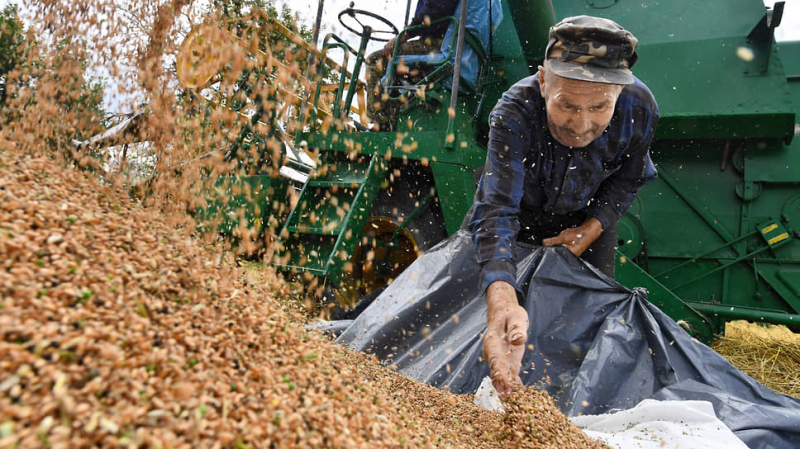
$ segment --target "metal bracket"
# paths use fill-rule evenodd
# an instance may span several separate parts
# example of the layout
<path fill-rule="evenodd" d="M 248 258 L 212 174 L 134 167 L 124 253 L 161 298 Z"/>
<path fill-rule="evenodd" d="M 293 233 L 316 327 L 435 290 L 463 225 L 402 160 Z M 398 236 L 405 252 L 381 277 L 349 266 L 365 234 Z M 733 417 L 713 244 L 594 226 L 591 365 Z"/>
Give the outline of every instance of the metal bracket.
<path fill-rule="evenodd" d="M 790 236 L 783 224 L 774 220 L 769 222 L 757 225 L 762 236 L 768 245 L 772 248 L 778 247 L 790 241 Z"/>
<path fill-rule="evenodd" d="M 750 32 L 747 37 L 747 45 L 749 46 L 740 56 L 745 62 L 743 72 L 745 76 L 761 76 L 767 73 L 768 69 L 770 56 L 774 39 L 774 30 L 780 25 L 784 10 L 785 2 L 781 1 L 774 4 L 774 9 L 768 9 L 757 25 Z"/>

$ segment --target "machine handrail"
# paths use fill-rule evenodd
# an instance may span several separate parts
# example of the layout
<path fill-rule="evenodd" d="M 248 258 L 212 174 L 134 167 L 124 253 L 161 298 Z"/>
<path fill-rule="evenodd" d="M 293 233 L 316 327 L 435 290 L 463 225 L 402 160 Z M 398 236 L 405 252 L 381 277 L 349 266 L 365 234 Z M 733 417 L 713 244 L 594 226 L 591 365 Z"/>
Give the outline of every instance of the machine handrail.
<path fill-rule="evenodd" d="M 352 74 L 348 71 L 340 70 L 340 78 L 336 88 L 336 95 L 331 113 L 331 117 L 338 117 L 342 109 L 351 110 L 350 105 L 341 105 L 343 92 L 346 85 L 348 90 L 354 85 L 356 90 L 362 90 L 366 87 L 363 82 L 357 79 L 357 74 Z M 329 33 L 324 37 L 320 55 L 329 60 L 327 56 L 327 51 L 331 48 L 343 48 L 345 57 L 344 66 L 347 67 L 349 59 L 349 53 L 359 56 L 357 51 L 335 34 Z M 311 124 L 315 123 L 317 116 L 317 106 L 322 89 L 323 91 L 322 80 L 325 68 L 324 66 L 317 76 L 319 77 L 316 83 L 316 89 L 314 93 L 311 114 Z M 355 112 L 360 114 L 362 112 L 359 107 Z M 337 41 L 334 43 L 329 43 L 331 39 Z M 350 79 L 346 81 L 346 77 L 350 77 Z M 301 115 L 301 123 L 303 122 Z"/>
<path fill-rule="evenodd" d="M 357 52 L 345 42 L 336 35 L 329 33 L 324 37 L 321 53 L 323 56 L 327 55 L 328 50 L 332 48 L 342 48 L 344 51 L 344 66 L 347 66 L 349 61 L 349 53 L 354 53 L 357 57 Z M 341 104 L 345 81 L 347 74 L 344 72 L 340 72 L 340 77 L 335 96 L 333 108 L 331 112 L 333 117 L 338 117 L 341 110 Z M 314 96 L 314 104 L 316 107 L 321 91 L 321 80 L 317 84 L 317 89 Z M 325 73 L 324 66 L 318 75 L 321 79 Z M 348 84 L 348 88 L 354 85 L 352 78 Z M 338 41 L 334 43 L 329 43 L 330 38 Z M 355 88 L 358 89 L 358 84 L 355 84 Z M 359 81 L 356 78 L 355 82 Z"/>

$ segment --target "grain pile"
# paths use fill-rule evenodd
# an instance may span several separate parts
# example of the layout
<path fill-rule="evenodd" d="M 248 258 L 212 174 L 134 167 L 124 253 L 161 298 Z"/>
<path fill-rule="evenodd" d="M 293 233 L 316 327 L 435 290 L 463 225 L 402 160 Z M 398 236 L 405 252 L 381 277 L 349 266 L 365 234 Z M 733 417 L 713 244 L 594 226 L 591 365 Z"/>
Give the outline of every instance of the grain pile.
<path fill-rule="evenodd" d="M 169 224 L 161 214 L 143 208 L 87 174 L 66 168 L 44 157 L 23 153 L 6 144 L 0 149 L 0 411 L 0 447 L 91 447 L 517 447 L 595 447 L 550 406 L 524 409 L 520 424 L 531 417 L 538 423 L 510 441 L 499 441 L 499 431 L 518 424 L 473 406 L 470 399 L 425 387 L 384 369 L 364 355 L 346 353 L 321 335 L 304 331 L 261 286 L 249 284 L 235 265 L 227 263 L 221 252 L 201 245 L 179 222 Z M 540 394 L 536 404 L 547 403 Z M 564 436 L 551 441 L 547 435 Z"/>
<path fill-rule="evenodd" d="M 779 325 L 761 325 L 740 321 L 727 323 L 725 335 L 712 343 L 712 347 L 732 363 L 736 368 L 749 375 L 766 386 L 777 392 L 800 398 L 800 335 L 794 333 L 785 326 Z"/>
<path fill-rule="evenodd" d="M 532 387 L 528 387 L 517 391 L 504 404 L 507 413 L 503 417 L 500 432 L 500 439 L 508 442 L 510 447 L 528 448 L 532 449 L 547 447 L 561 448 L 572 447 L 605 447 L 600 443 L 592 440 L 580 431 L 578 427 L 570 422 L 555 406 L 547 394 Z"/>

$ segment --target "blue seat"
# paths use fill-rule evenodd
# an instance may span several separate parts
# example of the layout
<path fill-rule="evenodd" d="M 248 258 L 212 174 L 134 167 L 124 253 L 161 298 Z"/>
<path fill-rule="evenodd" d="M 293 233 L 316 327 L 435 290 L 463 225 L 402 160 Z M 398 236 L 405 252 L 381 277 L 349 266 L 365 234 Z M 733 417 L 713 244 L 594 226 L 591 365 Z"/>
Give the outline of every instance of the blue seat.
<path fill-rule="evenodd" d="M 503 18 L 503 9 L 499 0 L 473 0 L 468 3 L 465 44 L 462 51 L 461 78 L 462 82 L 459 90 L 476 91 L 478 87 L 479 76 L 482 65 L 486 58 L 492 30 L 497 29 Z M 444 69 L 447 63 L 451 66 L 455 65 L 455 51 L 458 23 L 456 17 L 460 17 L 462 4 L 460 1 L 453 15 L 439 19 L 435 22 L 447 20 L 451 22 L 446 32 L 439 52 L 434 52 L 422 55 L 394 55 L 381 82 L 384 87 L 394 80 L 393 74 L 396 67 L 402 63 L 408 65 L 421 65 L 438 66 L 432 75 Z M 420 82 L 414 85 L 401 80 L 401 86 L 387 86 L 392 90 L 416 91 L 424 83 Z M 452 86 L 452 74 L 443 82 L 449 90 Z M 490 29 L 490 16 L 489 7 L 491 1 L 491 16 L 492 24 Z M 401 34 L 409 31 L 404 29 Z"/>

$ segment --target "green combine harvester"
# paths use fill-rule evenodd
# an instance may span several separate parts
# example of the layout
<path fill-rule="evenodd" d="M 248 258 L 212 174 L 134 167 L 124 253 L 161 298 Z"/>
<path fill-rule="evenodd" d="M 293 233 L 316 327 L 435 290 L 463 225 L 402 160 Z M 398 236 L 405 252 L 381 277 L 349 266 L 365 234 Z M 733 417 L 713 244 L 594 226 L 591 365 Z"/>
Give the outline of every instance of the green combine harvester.
<path fill-rule="evenodd" d="M 480 58 L 480 75 L 476 89 L 457 88 L 461 66 L 448 57 L 424 80 L 391 100 L 402 103 L 396 132 L 373 132 L 352 116 L 363 113 L 363 83 L 358 78 L 368 41 L 378 36 L 371 27 L 348 27 L 362 38 L 358 50 L 331 33 L 324 38 L 320 53 L 322 72 L 334 66 L 341 74 L 338 82 L 326 85 L 316 80 L 310 98 L 300 98 L 300 131 L 281 136 L 292 154 L 319 154 L 312 163 L 295 156 L 283 170 L 294 169 L 294 176 L 271 177 L 257 174 L 235 180 L 249 191 L 264 192 L 255 204 L 244 205 L 250 225 L 266 228 L 271 221 L 278 246 L 272 263 L 275 269 L 319 280 L 329 298 L 349 304 L 389 282 L 425 251 L 459 229 L 472 202 L 476 186 L 475 171 L 485 163 L 489 112 L 505 90 L 518 80 L 534 73 L 542 60 L 549 27 L 561 18 L 582 14 L 607 17 L 623 25 L 638 38 L 640 59 L 633 72 L 650 87 L 658 102 L 661 116 L 651 154 L 660 174 L 656 181 L 646 186 L 619 225 L 616 280 L 629 287 L 646 287 L 650 300 L 704 342 L 724 331 L 725 321 L 739 319 L 799 326 L 800 318 L 800 139 L 793 139 L 800 131 L 800 42 L 774 42 L 774 31 L 781 21 L 783 2 L 767 10 L 761 0 L 636 0 L 504 0 L 503 19 L 487 49 L 463 27 L 454 37 L 453 52 L 469 45 Z M 328 60 L 327 52 L 337 48 L 356 60 L 352 74 Z M 340 21 L 370 15 L 352 7 L 338 13 Z M 283 194 L 295 191 L 294 205 L 281 214 L 271 206 L 289 204 Z M 251 122 L 275 120 L 263 110 Z M 326 91 L 336 96 L 327 106 L 320 100 Z"/>

